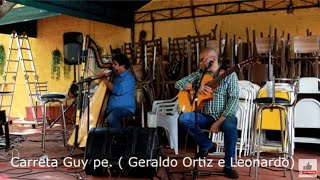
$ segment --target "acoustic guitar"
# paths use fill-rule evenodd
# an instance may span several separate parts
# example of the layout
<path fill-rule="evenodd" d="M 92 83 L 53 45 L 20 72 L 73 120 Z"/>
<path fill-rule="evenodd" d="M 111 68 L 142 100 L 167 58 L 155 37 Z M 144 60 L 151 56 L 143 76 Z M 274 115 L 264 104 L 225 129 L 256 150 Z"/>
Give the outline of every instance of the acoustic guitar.
<path fill-rule="evenodd" d="M 222 80 L 229 75 L 234 72 L 246 66 L 248 66 L 256 62 L 256 59 L 251 57 L 247 60 L 238 64 L 219 75 L 215 78 L 208 74 L 205 74 L 203 78 L 201 83 L 211 87 L 212 90 L 216 89 L 219 85 L 221 80 Z M 178 93 L 178 103 L 179 107 L 182 112 L 191 112 L 195 111 L 195 103 L 194 98 L 195 90 L 183 90 Z M 200 111 L 207 101 L 213 100 L 213 93 L 209 93 L 208 95 L 205 95 L 198 93 L 197 96 L 198 99 L 197 110 Z"/>

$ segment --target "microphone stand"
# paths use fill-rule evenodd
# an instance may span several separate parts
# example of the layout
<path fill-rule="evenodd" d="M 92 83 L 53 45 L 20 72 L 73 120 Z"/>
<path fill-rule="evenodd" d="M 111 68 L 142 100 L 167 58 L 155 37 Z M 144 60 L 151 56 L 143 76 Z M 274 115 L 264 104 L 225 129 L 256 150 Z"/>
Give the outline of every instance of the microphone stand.
<path fill-rule="evenodd" d="M 195 116 L 194 127 L 196 132 L 197 132 L 198 122 L 198 94 L 197 96 L 199 89 L 200 89 L 203 78 L 207 72 L 210 67 L 209 65 L 207 69 L 206 67 L 201 77 L 200 81 L 195 81 L 193 84 L 195 92 L 193 98 L 192 103 L 192 105 L 194 101 L 195 108 L 195 112 L 194 110 Z M 199 173 L 198 168 L 198 160 L 195 164 L 194 170 L 192 172 L 192 179 L 194 180 L 197 176 L 198 178 Z M 194 156 L 196 159 L 199 158 L 197 154 L 198 153 L 197 149 L 198 143 L 198 133 L 195 133 L 195 143 L 196 145 L 194 149 Z"/>
<path fill-rule="evenodd" d="M 71 149 L 70 154 L 73 154 L 73 152 L 77 147 L 78 149 L 78 139 L 79 129 L 80 117 L 77 119 L 78 111 L 80 111 L 79 116 L 82 116 L 81 115 L 81 111 L 82 93 L 82 84 L 78 84 L 77 82 L 78 90 L 78 95 L 75 99 L 75 109 L 74 113 L 73 118 L 75 118 L 75 124 L 76 122 L 74 129 L 75 127 L 75 139 L 74 141 L 72 151 Z M 77 66 L 78 76 L 78 81 L 82 80 L 82 78 L 80 75 L 80 65 L 85 58 L 86 60 L 86 53 L 83 49 L 81 52 L 81 58 L 79 53 L 78 55 L 79 55 Z M 76 74 L 77 76 L 76 70 L 76 66 L 74 63 L 74 82 L 76 82 Z M 78 125 L 77 123 L 78 120 Z"/>
<path fill-rule="evenodd" d="M 203 73 L 199 82 L 195 81 L 194 84 L 195 93 L 193 98 L 192 103 L 194 102 L 195 108 L 195 112 L 194 110 L 195 116 L 195 120 L 194 125 L 195 131 L 197 131 L 198 125 L 198 90 L 200 89 L 203 79 L 205 75 L 211 67 L 213 65 L 213 61 L 210 61 L 209 65 L 208 66 L 203 72 Z M 198 168 L 198 164 L 200 160 L 200 159 L 197 154 L 198 153 L 197 149 L 198 143 L 198 133 L 195 133 L 195 143 L 196 145 L 194 151 L 195 158 L 199 160 L 196 160 L 194 169 L 192 172 L 192 180 L 194 180 L 200 175 L 210 176 L 213 175 L 224 175 L 224 173 L 214 173 L 210 171 L 203 172 L 199 172 Z M 205 161 L 205 156 L 204 159 Z"/>

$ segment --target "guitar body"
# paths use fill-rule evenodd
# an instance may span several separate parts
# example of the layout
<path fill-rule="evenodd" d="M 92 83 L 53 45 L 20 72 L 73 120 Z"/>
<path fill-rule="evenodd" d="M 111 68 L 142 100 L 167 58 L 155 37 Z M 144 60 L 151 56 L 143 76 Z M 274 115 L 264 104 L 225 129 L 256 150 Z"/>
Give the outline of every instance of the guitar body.
<path fill-rule="evenodd" d="M 204 75 L 201 83 L 211 87 L 212 90 L 216 89 L 219 85 L 221 80 L 237 70 L 238 70 L 243 67 L 248 66 L 256 62 L 256 58 L 251 57 L 247 60 L 242 62 L 231 68 L 230 68 L 226 71 L 222 70 L 220 71 L 218 76 L 214 78 L 208 74 Z M 194 94 L 194 90 L 184 90 L 179 92 L 178 97 L 178 103 L 179 107 L 182 112 L 192 112 L 196 110 L 195 105 L 195 101 L 193 101 Z M 213 100 L 213 93 L 209 93 L 208 95 L 203 95 L 199 93 L 197 95 L 198 98 L 197 111 L 200 111 L 207 101 L 212 100 Z"/>
<path fill-rule="evenodd" d="M 182 112 L 191 112 L 195 111 L 196 107 L 195 106 L 195 101 L 192 102 L 194 95 L 195 91 L 193 90 L 187 90 L 189 91 L 183 90 L 178 93 L 178 101 L 179 107 Z M 204 95 L 199 93 L 197 95 L 198 99 L 197 110 L 200 111 L 207 101 L 213 100 L 213 93 L 209 93 L 208 95 Z M 207 82 L 209 82 L 213 80 L 213 77 L 208 74 L 204 75 L 202 83 L 203 84 L 207 84 Z M 210 88 L 214 89 L 220 84 L 216 84 L 212 87 Z"/>

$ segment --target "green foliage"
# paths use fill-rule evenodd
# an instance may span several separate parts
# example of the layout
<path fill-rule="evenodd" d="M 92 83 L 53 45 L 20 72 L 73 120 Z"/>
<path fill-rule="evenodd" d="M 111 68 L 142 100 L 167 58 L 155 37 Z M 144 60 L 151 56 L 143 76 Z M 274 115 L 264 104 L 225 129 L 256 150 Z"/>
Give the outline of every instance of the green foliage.
<path fill-rule="evenodd" d="M 51 73 L 51 77 L 52 79 L 56 79 L 58 81 L 60 78 L 60 70 L 62 58 L 62 56 L 61 52 L 57 49 L 53 51 L 52 52 L 52 62 Z"/>
<path fill-rule="evenodd" d="M 71 66 L 69 65 L 64 64 L 64 78 L 70 79 L 68 78 L 70 78 L 70 74 Z"/>
<path fill-rule="evenodd" d="M 2 75 L 4 70 L 5 62 L 5 53 L 4 46 L 2 45 L 0 45 L 0 75 Z"/>

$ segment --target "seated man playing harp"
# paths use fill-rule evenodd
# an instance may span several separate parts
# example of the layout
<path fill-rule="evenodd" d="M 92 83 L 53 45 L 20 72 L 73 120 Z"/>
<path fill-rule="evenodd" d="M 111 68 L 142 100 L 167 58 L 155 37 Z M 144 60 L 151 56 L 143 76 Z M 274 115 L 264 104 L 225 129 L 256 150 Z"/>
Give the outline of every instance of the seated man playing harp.
<path fill-rule="evenodd" d="M 112 62 L 112 66 L 115 73 L 115 76 L 112 82 L 107 79 L 102 80 L 110 91 L 109 101 L 108 102 L 106 112 L 106 117 L 104 122 L 104 126 L 116 128 L 121 128 L 121 120 L 125 117 L 133 116 L 136 108 L 135 103 L 135 78 L 131 73 L 129 67 L 130 67 L 130 63 L 126 55 L 122 54 L 118 54 L 113 57 Z"/>

